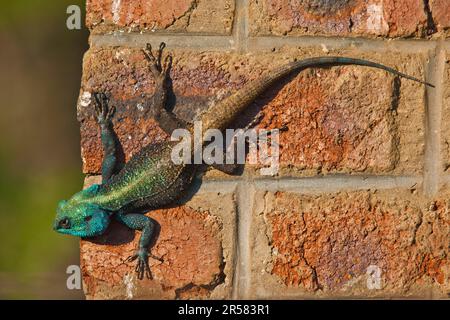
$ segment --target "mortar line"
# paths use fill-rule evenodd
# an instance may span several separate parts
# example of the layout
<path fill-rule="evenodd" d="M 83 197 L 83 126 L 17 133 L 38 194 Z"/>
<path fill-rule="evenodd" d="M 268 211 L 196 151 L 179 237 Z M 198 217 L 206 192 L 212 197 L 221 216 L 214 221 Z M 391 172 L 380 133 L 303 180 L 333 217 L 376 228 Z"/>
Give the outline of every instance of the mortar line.
<path fill-rule="evenodd" d="M 210 192 L 212 190 L 219 192 L 226 193 L 231 193 L 235 191 L 239 182 L 238 180 L 224 180 L 220 181 L 208 180 L 203 180 L 203 181 L 199 179 L 195 181 L 200 184 L 200 186 L 198 190 L 200 193 Z"/>
<path fill-rule="evenodd" d="M 251 183 L 258 189 L 265 189 L 269 185 L 275 185 L 279 188 L 292 190 L 296 189 L 300 190 L 304 190 L 320 188 L 324 190 L 345 190 L 352 189 L 356 190 L 367 189 L 380 189 L 403 188 L 408 189 L 423 183 L 423 176 L 364 176 L 342 175 L 336 175 L 334 176 L 310 177 L 284 177 L 280 178 L 264 177 L 252 177 L 234 178 L 223 180 L 211 180 L 205 179 L 203 183 L 207 183 L 211 186 L 218 187 L 223 183 L 241 183 L 244 181 Z"/>
<path fill-rule="evenodd" d="M 429 196 L 432 196 L 439 192 L 440 178 L 442 172 L 440 147 L 441 141 L 441 121 L 443 97 L 443 84 L 445 64 L 445 52 L 441 41 L 430 55 L 430 62 L 428 65 L 426 76 L 430 82 L 437 86 L 433 89 L 426 88 L 426 95 L 425 139 L 424 182 L 424 193 Z"/>
<path fill-rule="evenodd" d="M 356 178 L 350 177 L 330 177 L 303 179 L 299 180 L 295 179 L 277 180 L 273 181 L 267 180 L 255 181 L 255 187 L 257 190 L 278 191 L 287 191 L 307 193 L 320 193 L 346 191 L 354 191 L 375 189 L 379 190 L 384 189 L 388 190 L 397 188 L 410 189 L 418 188 L 422 183 L 422 177 L 400 177 L 392 176 L 390 177 L 385 177 L 381 179 L 377 177 Z"/>
<path fill-rule="evenodd" d="M 247 42 L 248 36 L 248 0 L 235 0 L 235 13 L 233 25 L 233 35 L 235 47 L 236 51 L 240 54 L 247 52 L 247 48 L 248 46 Z"/>
<path fill-rule="evenodd" d="M 236 260 L 233 281 L 233 290 L 232 299 L 245 299 L 249 298 L 249 290 L 251 283 L 251 254 L 250 241 L 252 214 L 255 191 L 251 183 L 245 180 L 238 184 L 236 189 L 237 211 L 237 234 Z"/>
<path fill-rule="evenodd" d="M 221 50 L 228 51 L 233 49 L 234 37 L 227 35 L 201 35 L 179 34 L 162 34 L 164 33 L 152 34 L 124 33 L 113 33 L 115 34 L 91 35 L 89 39 L 90 45 L 91 48 L 102 47 L 113 47 L 117 46 L 138 47 L 143 47 L 148 43 L 156 43 L 165 42 L 169 48 L 199 49 L 204 50 Z"/>
<path fill-rule="evenodd" d="M 287 45 L 301 47 L 322 47 L 325 52 L 331 49 L 357 49 L 368 52 L 394 52 L 417 53 L 431 50 L 436 47 L 437 40 L 409 39 L 380 39 L 358 38 L 344 37 L 346 38 L 318 36 L 317 37 L 307 36 L 299 36 L 295 37 L 289 36 L 282 37 L 266 36 L 257 36 L 248 38 L 250 50 L 256 51 L 261 50 L 265 50 L 282 47 Z"/>
<path fill-rule="evenodd" d="M 443 41 L 443 46 L 445 50 L 450 51 L 450 39 L 445 39 L 447 40 Z"/>
<path fill-rule="evenodd" d="M 392 52 L 419 53 L 435 49 L 438 43 L 442 43 L 443 47 L 450 49 L 450 39 L 445 40 L 401 39 L 376 39 L 328 37 L 320 36 L 316 37 L 308 36 L 300 36 L 296 37 L 288 36 L 281 37 L 275 36 L 266 36 L 248 37 L 248 9 L 241 7 L 249 0 L 236 0 L 238 12 L 234 21 L 232 35 L 223 35 L 184 33 L 135 33 L 116 32 L 109 34 L 99 34 L 91 35 L 89 40 L 91 47 L 125 46 L 134 47 L 141 47 L 150 42 L 166 42 L 168 46 L 175 48 L 182 48 L 224 50 L 228 51 L 235 50 L 242 52 L 266 50 L 286 46 L 309 47 L 322 47 L 325 51 L 331 49 L 344 49 L 352 48 L 367 52 Z"/>
<path fill-rule="evenodd" d="M 239 177 L 220 180 L 204 178 L 194 181 L 199 184 L 198 191 L 200 193 L 210 192 L 211 189 L 225 193 L 230 193 L 237 189 L 238 185 L 247 184 L 251 185 L 258 190 L 269 190 L 275 188 L 283 190 L 302 191 L 314 190 L 319 189 L 325 192 L 332 191 L 348 190 L 381 189 L 391 189 L 398 188 L 409 189 L 419 187 L 423 182 L 423 176 L 383 176 L 367 175 L 363 176 L 351 175 L 332 175 L 319 177 L 315 176 L 309 177 L 285 177 L 277 178 L 261 176 L 259 177 Z M 450 181 L 450 175 L 445 175 L 442 179 Z M 100 175 L 93 175 L 89 178 L 100 178 Z M 272 188 L 267 185 L 275 186 Z"/>

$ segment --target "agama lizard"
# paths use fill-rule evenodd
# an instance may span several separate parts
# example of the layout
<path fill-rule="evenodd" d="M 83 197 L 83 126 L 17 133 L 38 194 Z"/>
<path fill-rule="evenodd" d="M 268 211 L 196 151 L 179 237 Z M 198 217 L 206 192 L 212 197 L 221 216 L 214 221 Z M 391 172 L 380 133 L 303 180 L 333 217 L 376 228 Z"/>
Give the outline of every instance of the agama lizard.
<path fill-rule="evenodd" d="M 108 106 L 108 96 L 102 93 L 94 93 L 94 102 L 98 124 L 100 128 L 104 155 L 102 167 L 102 183 L 94 185 L 77 193 L 69 201 L 61 201 L 58 206 L 54 229 L 58 232 L 84 238 L 101 235 L 105 232 L 113 217 L 131 229 L 142 231 L 136 253 L 128 258 L 129 262 L 137 259 L 136 271 L 140 280 L 145 276 L 152 278 L 148 262 L 149 257 L 159 259 L 149 253 L 149 246 L 154 230 L 155 222 L 150 218 L 137 212 L 159 208 L 170 204 L 184 195 L 191 183 L 199 165 L 191 164 L 174 164 L 171 160 L 171 151 L 176 142 L 169 141 L 146 146 L 131 158 L 119 172 L 115 173 L 116 161 L 116 148 L 111 119 L 114 113 L 114 108 Z M 386 66 L 366 60 L 342 57 L 327 56 L 295 61 L 276 69 L 259 79 L 251 81 L 238 91 L 210 107 L 201 117 L 204 132 L 211 128 L 224 130 L 250 104 L 272 84 L 291 73 L 311 67 L 327 67 L 337 65 L 359 65 L 382 69 L 395 75 L 431 86 L 430 84 Z M 144 51 L 146 57 L 150 64 L 149 68 L 156 81 L 156 89 L 153 99 L 153 116 L 159 123 L 162 129 L 170 135 L 175 128 L 186 128 L 192 132 L 192 126 L 180 120 L 173 113 L 166 110 L 168 74 L 172 63 L 172 58 L 169 54 L 162 64 L 162 53 L 165 45 L 161 44 L 157 54 L 153 54 L 150 44 Z M 232 168 L 218 168 L 227 172 L 232 171 Z"/>

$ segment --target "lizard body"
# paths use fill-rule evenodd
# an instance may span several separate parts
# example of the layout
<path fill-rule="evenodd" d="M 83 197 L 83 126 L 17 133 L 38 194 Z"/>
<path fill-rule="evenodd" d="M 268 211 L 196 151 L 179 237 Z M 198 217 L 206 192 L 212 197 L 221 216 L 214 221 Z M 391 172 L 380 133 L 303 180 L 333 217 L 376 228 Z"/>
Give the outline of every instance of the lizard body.
<path fill-rule="evenodd" d="M 61 201 L 58 206 L 54 227 L 57 232 L 82 237 L 90 237 L 102 234 L 106 231 L 112 216 L 133 230 L 142 230 L 137 251 L 129 260 L 138 260 L 136 270 L 140 279 L 145 275 L 150 278 L 151 274 L 148 264 L 148 257 L 159 259 L 150 254 L 148 248 L 154 229 L 154 220 L 138 213 L 145 209 L 156 209 L 172 203 L 183 195 L 190 185 L 198 166 L 193 164 L 176 164 L 171 161 L 171 152 L 176 142 L 164 142 L 147 146 L 129 160 L 121 171 L 114 175 L 116 160 L 116 149 L 111 120 L 115 109 L 108 106 L 108 98 L 103 94 L 94 94 L 97 119 L 100 126 L 104 153 L 104 159 L 102 167 L 102 184 L 92 186 L 75 194 L 69 201 Z M 428 85 L 432 85 L 383 65 L 366 60 L 338 57 L 319 57 L 292 62 L 276 69 L 261 78 L 250 82 L 233 94 L 209 108 L 200 118 L 203 126 L 203 133 L 210 129 L 224 129 L 250 104 L 262 93 L 277 81 L 295 71 L 299 71 L 309 67 L 320 67 L 338 65 L 360 65 L 382 69 L 396 75 Z M 166 99 L 166 80 L 172 61 L 169 55 L 162 65 L 161 56 L 165 45 L 161 44 L 156 58 L 148 44 L 145 54 L 150 63 L 150 70 L 155 78 L 156 88 L 153 104 L 153 115 L 163 129 L 170 135 L 174 129 L 183 127 L 192 132 L 193 126 L 182 121 L 165 109 Z"/>

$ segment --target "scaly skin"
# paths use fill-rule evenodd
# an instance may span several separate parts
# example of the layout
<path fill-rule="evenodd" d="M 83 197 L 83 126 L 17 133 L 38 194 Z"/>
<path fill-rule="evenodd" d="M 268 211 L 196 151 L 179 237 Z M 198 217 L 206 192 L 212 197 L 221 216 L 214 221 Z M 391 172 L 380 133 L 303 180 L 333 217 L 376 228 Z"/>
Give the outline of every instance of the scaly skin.
<path fill-rule="evenodd" d="M 112 217 L 134 230 L 143 230 L 136 254 L 128 259 L 137 261 L 136 271 L 140 280 L 145 276 L 152 278 L 148 263 L 148 257 L 160 259 L 151 255 L 148 250 L 154 229 L 154 221 L 144 215 L 132 212 L 140 212 L 144 209 L 155 209 L 172 203 L 183 195 L 191 183 L 198 165 L 176 165 L 171 160 L 171 151 L 176 142 L 165 142 L 145 147 L 128 162 L 121 171 L 114 175 L 116 164 L 116 138 L 112 128 L 111 119 L 114 113 L 114 108 L 109 108 L 107 95 L 94 93 L 97 118 L 100 127 L 104 152 L 104 159 L 102 167 L 102 184 L 93 186 L 74 195 L 70 200 L 60 202 L 55 220 L 54 229 L 61 233 L 82 237 L 90 237 L 103 234 L 107 228 Z M 382 69 L 399 76 L 431 86 L 429 84 L 385 66 L 365 60 L 339 57 L 317 57 L 293 62 L 274 70 L 260 79 L 248 83 L 240 90 L 211 107 L 201 117 L 203 133 L 210 129 L 225 129 L 250 104 L 263 92 L 277 81 L 291 73 L 311 67 L 320 67 L 336 65 L 359 65 Z M 153 100 L 153 116 L 167 133 L 171 134 L 174 129 L 184 127 L 192 131 L 192 126 L 183 122 L 165 108 L 167 94 L 166 83 L 172 60 L 170 56 L 166 58 L 164 64 L 160 63 L 164 46 L 162 43 L 155 58 L 149 44 L 144 52 L 150 63 L 150 70 L 155 78 L 156 90 Z"/>
<path fill-rule="evenodd" d="M 138 156 L 132 158 L 124 168 L 118 174 L 114 176 L 105 184 L 101 186 L 93 201 L 97 203 L 101 206 L 111 211 L 119 211 L 125 207 L 129 210 L 138 210 L 143 208 L 150 209 L 158 208 L 174 201 L 191 181 L 195 167 L 191 165 L 175 165 L 172 161 L 168 161 L 171 157 L 172 146 L 174 142 L 151 145 L 143 149 Z"/>

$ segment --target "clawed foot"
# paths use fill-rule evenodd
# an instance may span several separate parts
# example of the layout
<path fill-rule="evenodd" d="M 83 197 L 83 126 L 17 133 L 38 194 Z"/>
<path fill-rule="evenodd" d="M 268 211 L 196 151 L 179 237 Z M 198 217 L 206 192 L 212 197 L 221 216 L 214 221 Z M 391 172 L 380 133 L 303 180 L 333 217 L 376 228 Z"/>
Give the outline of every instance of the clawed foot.
<path fill-rule="evenodd" d="M 166 57 L 163 64 L 162 61 L 162 54 L 166 45 L 163 41 L 159 47 L 156 53 L 156 58 L 152 51 L 152 47 L 149 42 L 146 47 L 143 51 L 147 59 L 150 63 L 150 69 L 156 81 L 164 82 L 166 79 L 172 65 L 172 57 L 169 53 Z"/>
<path fill-rule="evenodd" d="M 138 279 L 141 280 L 144 278 L 144 274 L 149 279 L 153 279 L 148 262 L 148 257 L 152 258 L 161 262 L 163 262 L 163 260 L 149 253 L 145 249 L 141 249 L 137 251 L 135 255 L 131 256 L 125 261 L 130 262 L 131 262 L 137 259 L 137 264 L 135 270 L 138 275 Z"/>
<path fill-rule="evenodd" d="M 97 122 L 101 125 L 105 125 L 109 124 L 115 111 L 115 107 L 109 107 L 109 98 L 106 94 L 102 93 L 94 93 L 95 103 L 94 103 L 97 120 Z"/>

